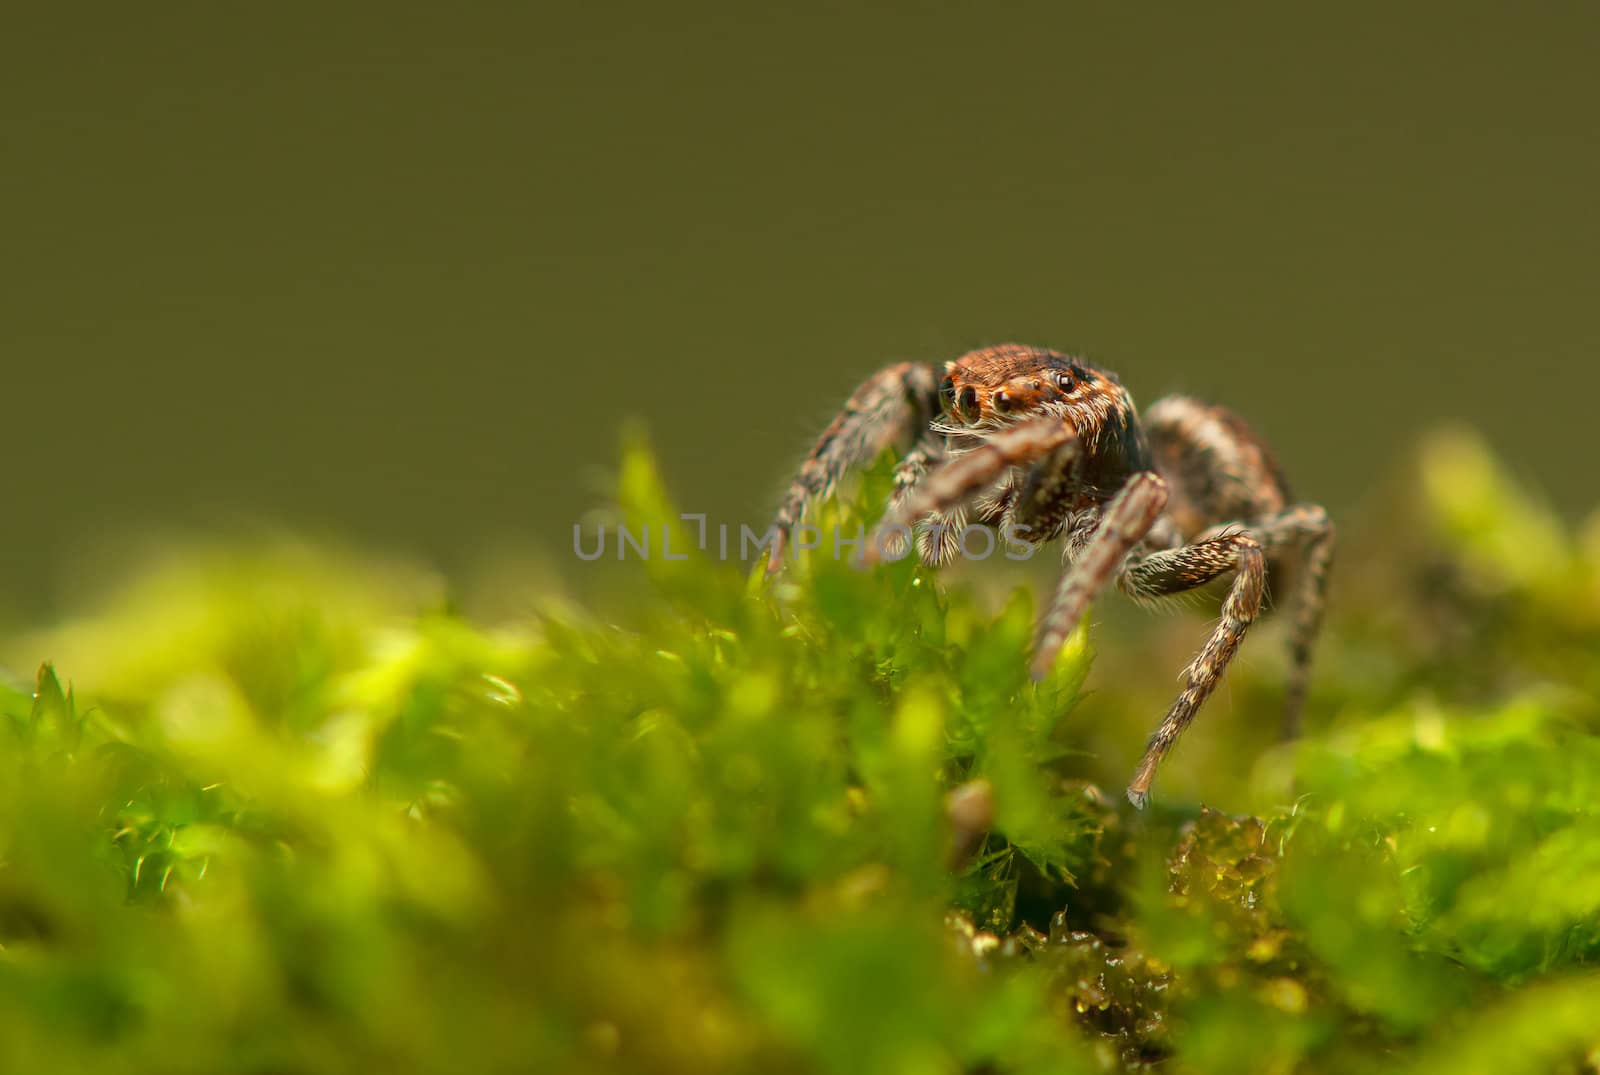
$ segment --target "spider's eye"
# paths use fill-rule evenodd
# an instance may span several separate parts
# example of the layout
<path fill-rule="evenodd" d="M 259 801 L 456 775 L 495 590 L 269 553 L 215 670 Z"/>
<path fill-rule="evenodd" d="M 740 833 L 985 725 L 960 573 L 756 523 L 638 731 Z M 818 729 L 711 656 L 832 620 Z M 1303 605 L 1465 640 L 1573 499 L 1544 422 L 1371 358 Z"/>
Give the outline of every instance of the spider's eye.
<path fill-rule="evenodd" d="M 977 392 L 973 386 L 969 385 L 959 391 L 956 401 L 956 407 L 961 419 L 969 425 L 977 422 L 979 418 Z"/>
<path fill-rule="evenodd" d="M 1066 372 L 1057 372 L 1055 375 L 1055 382 L 1057 387 L 1064 392 L 1069 392 L 1073 389 L 1075 382 L 1071 374 Z"/>
<path fill-rule="evenodd" d="M 1007 414 L 1011 409 L 1011 401 L 1007 392 L 1003 390 L 996 390 L 991 397 L 991 403 L 997 414 Z"/>
<path fill-rule="evenodd" d="M 939 396 L 942 409 L 948 414 L 953 410 L 955 401 L 955 390 L 953 378 L 948 375 L 941 379 L 939 387 Z"/>

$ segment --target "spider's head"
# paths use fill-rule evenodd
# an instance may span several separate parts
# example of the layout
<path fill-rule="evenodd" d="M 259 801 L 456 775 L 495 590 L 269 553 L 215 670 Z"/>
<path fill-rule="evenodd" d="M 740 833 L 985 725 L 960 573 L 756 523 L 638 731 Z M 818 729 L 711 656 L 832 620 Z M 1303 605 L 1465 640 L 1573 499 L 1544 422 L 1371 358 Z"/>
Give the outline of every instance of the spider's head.
<path fill-rule="evenodd" d="M 1108 428 L 1126 428 L 1134 423 L 1134 401 L 1113 375 L 1059 352 L 1018 345 L 1001 345 L 972 351 L 947 365 L 939 387 L 943 417 L 937 426 L 948 434 L 977 436 L 1031 418 L 1053 414 L 1072 424 L 1084 442 L 1094 444 Z"/>

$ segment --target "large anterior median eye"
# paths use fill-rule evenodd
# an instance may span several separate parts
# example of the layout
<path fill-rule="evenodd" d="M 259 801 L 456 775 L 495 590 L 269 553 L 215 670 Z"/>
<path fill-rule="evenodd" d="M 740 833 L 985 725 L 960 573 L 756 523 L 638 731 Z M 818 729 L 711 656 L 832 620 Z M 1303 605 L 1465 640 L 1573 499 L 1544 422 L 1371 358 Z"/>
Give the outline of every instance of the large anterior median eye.
<path fill-rule="evenodd" d="M 941 408 L 947 414 L 953 413 L 955 402 L 955 389 L 953 377 L 946 375 L 941 381 L 939 387 L 939 395 Z"/>
<path fill-rule="evenodd" d="M 1071 374 L 1064 371 L 1058 371 L 1055 375 L 1055 382 L 1057 387 L 1064 392 L 1069 392 L 1075 387 L 1075 381 Z"/>
<path fill-rule="evenodd" d="M 958 394 L 955 406 L 962 421 L 969 425 L 975 424 L 979 419 L 980 415 L 978 404 L 977 392 L 973 386 L 967 384 Z"/>

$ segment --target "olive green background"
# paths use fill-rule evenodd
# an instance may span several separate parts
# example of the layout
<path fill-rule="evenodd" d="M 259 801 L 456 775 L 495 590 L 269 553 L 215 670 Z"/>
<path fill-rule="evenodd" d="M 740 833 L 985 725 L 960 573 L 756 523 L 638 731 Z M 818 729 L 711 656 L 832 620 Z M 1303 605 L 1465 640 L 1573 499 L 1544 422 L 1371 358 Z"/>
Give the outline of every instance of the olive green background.
<path fill-rule="evenodd" d="M 1302 494 L 1348 510 L 1423 424 L 1455 418 L 1479 425 L 1520 472 L 1574 514 L 1592 505 L 1600 134 L 1600 6 L 1573 4 L 1294 7 L 747 5 L 290 7 L 156 4 L 8 11 L 0 52 L 1 341 L 7 450 L 2 607 L 15 614 L 62 600 L 85 548 L 117 553 L 126 537 L 281 523 L 466 570 L 487 547 L 540 549 L 568 564 L 572 522 L 597 501 L 625 418 L 645 419 L 682 504 L 733 522 L 762 522 L 793 465 L 852 385 L 878 365 L 1012 339 L 1078 350 L 1118 371 L 1142 402 L 1181 390 L 1232 403 L 1272 438 Z"/>

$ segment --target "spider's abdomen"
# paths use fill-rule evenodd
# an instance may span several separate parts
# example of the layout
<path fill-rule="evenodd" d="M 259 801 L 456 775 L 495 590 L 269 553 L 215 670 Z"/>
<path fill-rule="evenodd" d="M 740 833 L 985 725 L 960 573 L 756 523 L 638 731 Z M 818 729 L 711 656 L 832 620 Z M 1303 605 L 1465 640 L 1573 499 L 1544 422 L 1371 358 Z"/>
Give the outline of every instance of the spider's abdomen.
<path fill-rule="evenodd" d="M 1284 510 L 1292 501 L 1286 479 L 1263 439 L 1232 411 L 1185 397 L 1167 397 L 1150 406 L 1143 419 L 1153 466 L 1169 484 L 1169 496 L 1166 514 L 1186 541 L 1218 524 L 1259 520 Z"/>

